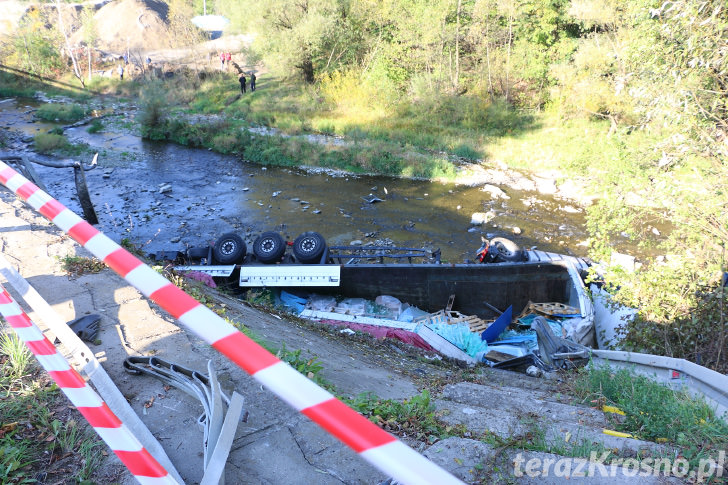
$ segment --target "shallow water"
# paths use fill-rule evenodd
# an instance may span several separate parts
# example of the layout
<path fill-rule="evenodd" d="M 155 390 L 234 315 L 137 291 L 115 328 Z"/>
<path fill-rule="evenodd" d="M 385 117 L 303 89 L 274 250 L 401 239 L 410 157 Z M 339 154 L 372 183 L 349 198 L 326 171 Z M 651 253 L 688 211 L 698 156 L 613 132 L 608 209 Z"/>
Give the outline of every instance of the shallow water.
<path fill-rule="evenodd" d="M 125 133 L 108 132 L 89 134 L 86 126 L 66 130 L 67 137 L 82 141 L 99 150 L 99 168 L 86 173 L 92 200 L 100 220 L 98 228 L 114 239 L 128 238 L 149 252 L 198 246 L 214 239 L 224 232 L 235 231 L 245 235 L 249 243 L 263 230 L 277 230 L 291 240 L 303 231 L 319 231 L 330 245 L 345 245 L 354 240 L 365 242 L 388 239 L 401 246 L 440 248 L 446 261 L 459 262 L 472 257 L 479 246 L 481 235 L 509 237 L 522 246 L 586 256 L 584 211 L 571 202 L 535 192 L 518 191 L 502 186 L 509 199 L 498 199 L 477 187 L 374 176 L 358 176 L 253 165 L 235 157 L 168 143 L 149 142 Z M 81 209 L 76 199 L 72 169 L 52 169 L 36 166 L 51 195 L 81 215 Z M 33 123 L 32 106 L 14 101 L 0 103 L 0 123 L 30 135 L 50 129 L 54 123 Z M 493 219 L 485 225 L 471 225 L 471 214 L 492 212 Z M 377 196 L 382 202 L 368 203 L 363 197 Z M 172 189 L 161 194 L 160 187 L 170 184 Z"/>

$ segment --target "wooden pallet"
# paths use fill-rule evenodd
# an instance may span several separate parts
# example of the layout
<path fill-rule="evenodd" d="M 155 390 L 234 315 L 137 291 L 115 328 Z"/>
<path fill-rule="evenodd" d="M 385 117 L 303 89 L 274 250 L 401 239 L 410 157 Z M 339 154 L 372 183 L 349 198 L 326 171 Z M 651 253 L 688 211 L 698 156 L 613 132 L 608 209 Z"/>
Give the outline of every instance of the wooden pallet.
<path fill-rule="evenodd" d="M 444 323 L 452 325 L 462 323 L 466 323 L 472 332 L 481 332 L 487 328 L 493 321 L 485 321 L 474 315 L 464 315 L 457 311 L 440 310 L 439 311 L 417 320 L 417 322 L 437 324 Z"/>
<path fill-rule="evenodd" d="M 562 315 L 580 315 L 580 309 L 556 302 L 542 303 L 536 303 L 529 301 L 525 308 L 516 319 L 521 318 L 531 313 L 536 313 L 547 316 Z"/>

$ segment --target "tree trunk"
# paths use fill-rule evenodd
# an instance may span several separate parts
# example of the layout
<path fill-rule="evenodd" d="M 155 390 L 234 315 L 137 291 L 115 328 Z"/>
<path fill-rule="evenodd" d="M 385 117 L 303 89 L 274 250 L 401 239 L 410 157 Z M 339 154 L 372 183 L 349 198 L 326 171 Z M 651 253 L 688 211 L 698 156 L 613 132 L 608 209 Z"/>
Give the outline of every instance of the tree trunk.
<path fill-rule="evenodd" d="M 302 71 L 303 77 L 305 82 L 309 84 L 313 84 L 315 80 L 314 75 L 314 68 L 313 63 L 310 57 L 306 57 L 298 67 Z"/>
<path fill-rule="evenodd" d="M 456 92 L 458 91 L 459 83 L 460 65 L 459 60 L 459 48 L 460 26 L 461 0 L 458 0 L 457 4 L 456 21 L 455 44 L 455 75 L 453 81 L 453 91 Z"/>
<path fill-rule="evenodd" d="M 68 35 L 65 30 L 64 23 L 62 18 L 61 5 L 60 0 L 56 0 L 56 7 L 58 15 L 59 23 L 59 29 L 64 38 L 67 51 L 72 61 L 74 75 L 80 82 L 83 88 L 85 89 L 85 84 L 83 76 L 72 47 L 69 40 Z"/>
<path fill-rule="evenodd" d="M 511 51 L 512 41 L 513 15 L 510 11 L 509 13 L 508 24 L 508 41 L 507 48 L 506 71 L 505 99 L 510 103 L 510 69 Z"/>

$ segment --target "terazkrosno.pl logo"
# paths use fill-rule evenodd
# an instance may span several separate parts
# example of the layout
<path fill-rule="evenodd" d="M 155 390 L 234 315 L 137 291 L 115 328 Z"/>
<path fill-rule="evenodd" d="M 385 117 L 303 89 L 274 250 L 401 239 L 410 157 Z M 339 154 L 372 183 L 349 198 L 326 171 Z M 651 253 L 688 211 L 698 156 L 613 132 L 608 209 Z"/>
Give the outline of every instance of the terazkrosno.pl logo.
<path fill-rule="evenodd" d="M 579 477 L 636 477 L 659 476 L 674 476 L 680 478 L 687 478 L 699 482 L 709 477 L 714 476 L 719 478 L 723 476 L 726 462 L 726 450 L 720 450 L 717 459 L 708 458 L 699 460 L 697 467 L 691 467 L 687 459 L 680 457 L 674 459 L 666 458 L 645 458 L 640 460 L 633 458 L 614 458 L 606 465 L 610 452 L 605 452 L 600 455 L 592 451 L 588 460 L 584 458 L 560 457 L 547 458 L 541 457 L 525 458 L 523 453 L 518 453 L 513 460 L 513 474 L 517 477 L 562 477 L 566 478 Z"/>

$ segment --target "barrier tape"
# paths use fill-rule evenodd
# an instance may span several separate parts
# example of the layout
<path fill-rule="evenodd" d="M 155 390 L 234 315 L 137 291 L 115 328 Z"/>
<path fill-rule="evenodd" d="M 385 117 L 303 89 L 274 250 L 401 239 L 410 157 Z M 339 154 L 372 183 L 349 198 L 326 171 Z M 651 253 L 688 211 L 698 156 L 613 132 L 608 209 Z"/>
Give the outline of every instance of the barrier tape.
<path fill-rule="evenodd" d="M 71 402 L 141 484 L 148 485 L 179 484 L 176 480 L 161 466 L 111 410 L 98 394 L 87 384 L 83 378 L 67 361 L 36 325 L 18 305 L 0 283 L 0 312 L 18 336 L 35 356 L 42 366 Z"/>
<path fill-rule="evenodd" d="M 399 482 L 412 485 L 461 483 L 458 479 L 407 446 L 276 357 L 207 308 L 178 288 L 162 276 L 0 160 L 0 182 L 88 250 L 146 296 L 153 300 L 178 320 L 187 328 L 235 363 L 272 392 L 348 446 L 378 469 Z"/>

